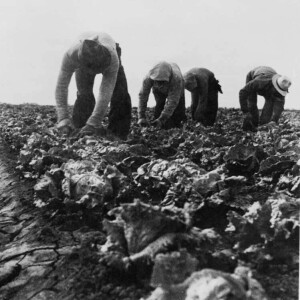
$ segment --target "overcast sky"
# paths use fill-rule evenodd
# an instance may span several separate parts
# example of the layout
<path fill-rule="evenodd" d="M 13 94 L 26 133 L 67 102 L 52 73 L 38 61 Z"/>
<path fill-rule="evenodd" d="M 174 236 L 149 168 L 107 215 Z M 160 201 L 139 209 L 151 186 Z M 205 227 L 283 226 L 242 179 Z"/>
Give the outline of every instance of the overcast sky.
<path fill-rule="evenodd" d="M 299 85 L 300 73 L 300 0 L 113 0 L 0 0 L 0 101 L 14 104 L 26 102 L 55 105 L 54 91 L 63 54 L 83 31 L 103 31 L 111 35 L 122 46 L 122 59 L 128 81 L 129 91 L 134 106 L 138 105 L 138 93 L 144 76 L 153 65 L 159 61 L 164 60 L 177 63 L 183 73 L 194 67 L 204 67 L 213 71 L 221 83 L 224 94 L 219 96 L 219 105 L 223 107 L 239 107 L 238 92 L 244 85 L 247 72 L 259 65 L 271 66 L 280 74 L 288 75 L 293 82 L 286 100 L 286 108 L 300 109 Z M 76 91 L 74 78 L 72 78 L 69 95 L 69 104 L 74 104 Z M 97 93 L 101 76 L 97 76 L 94 92 Z M 187 104 L 190 105 L 190 94 L 186 93 Z M 263 103 L 262 97 L 259 101 L 260 108 Z M 150 105 L 154 103 L 152 98 Z"/>

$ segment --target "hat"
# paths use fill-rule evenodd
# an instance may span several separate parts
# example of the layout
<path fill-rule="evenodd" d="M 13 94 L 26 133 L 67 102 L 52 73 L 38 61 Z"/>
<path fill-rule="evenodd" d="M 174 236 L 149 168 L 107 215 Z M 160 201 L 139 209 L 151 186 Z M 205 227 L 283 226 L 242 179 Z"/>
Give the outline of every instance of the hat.
<path fill-rule="evenodd" d="M 166 62 L 163 62 L 159 63 L 150 70 L 150 78 L 155 81 L 166 81 L 168 82 L 170 78 L 172 72 L 172 68 L 170 64 Z"/>
<path fill-rule="evenodd" d="M 289 88 L 291 84 L 291 80 L 286 76 L 278 75 L 280 74 L 276 74 L 272 77 L 272 81 L 273 85 L 275 88 L 282 96 L 286 96 L 288 92 L 288 88 Z"/>

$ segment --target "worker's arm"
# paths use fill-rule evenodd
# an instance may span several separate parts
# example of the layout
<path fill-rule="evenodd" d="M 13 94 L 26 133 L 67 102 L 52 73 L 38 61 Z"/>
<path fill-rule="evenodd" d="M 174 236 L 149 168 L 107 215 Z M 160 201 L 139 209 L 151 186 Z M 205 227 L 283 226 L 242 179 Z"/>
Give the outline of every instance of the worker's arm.
<path fill-rule="evenodd" d="M 265 87 L 267 83 L 267 81 L 266 80 L 254 79 L 246 84 L 240 91 L 239 94 L 239 100 L 241 109 L 243 113 L 247 113 L 248 111 L 248 99 L 250 94 L 256 94 L 263 90 Z"/>
<path fill-rule="evenodd" d="M 195 113 L 195 119 L 199 121 L 201 121 L 206 118 L 205 117 L 204 115 L 205 113 L 207 108 L 208 92 L 208 79 L 204 78 L 203 79 L 198 81 L 199 86 L 198 87 L 199 91 L 199 95 L 197 107 Z"/>
<path fill-rule="evenodd" d="M 119 60 L 116 52 L 111 52 L 111 64 L 103 73 L 102 81 L 100 87 L 98 96 L 94 110 L 87 122 L 87 124 L 96 127 L 101 127 L 101 124 L 106 114 L 116 84 L 119 67 Z"/>
<path fill-rule="evenodd" d="M 184 82 L 181 76 L 177 76 L 176 74 L 173 74 L 173 77 L 170 83 L 169 93 L 168 94 L 166 103 L 162 112 L 159 118 L 162 122 L 164 122 L 170 118 L 173 114 L 180 100 L 180 98 L 183 92 L 184 86 Z"/>
<path fill-rule="evenodd" d="M 139 119 L 145 119 L 146 117 L 147 104 L 148 102 L 150 92 L 153 85 L 153 82 L 148 75 L 144 78 L 143 82 L 142 87 L 139 93 L 139 97 L 138 114 Z"/>
<path fill-rule="evenodd" d="M 280 98 L 274 100 L 273 113 L 271 118 L 271 122 L 279 123 L 278 122 L 281 115 L 284 110 L 285 100 L 283 96 L 281 100 Z"/>
<path fill-rule="evenodd" d="M 58 121 L 59 122 L 65 119 L 69 118 L 68 111 L 68 89 L 70 82 L 72 76 L 74 72 L 76 67 L 74 63 L 68 53 L 66 53 L 63 58 L 58 78 L 55 92 L 56 106 L 57 111 Z"/>

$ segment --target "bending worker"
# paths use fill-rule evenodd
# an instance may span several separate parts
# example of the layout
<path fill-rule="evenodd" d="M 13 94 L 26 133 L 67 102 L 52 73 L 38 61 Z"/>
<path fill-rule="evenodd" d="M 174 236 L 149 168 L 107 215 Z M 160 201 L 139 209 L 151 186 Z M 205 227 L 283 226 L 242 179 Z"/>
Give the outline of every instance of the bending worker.
<path fill-rule="evenodd" d="M 252 70 L 247 74 L 245 87 L 242 88 L 239 93 L 239 98 L 241 109 L 244 114 L 243 130 L 254 130 L 259 124 L 262 125 L 271 122 L 277 123 L 284 109 L 285 97 L 291 84 L 291 81 L 288 77 L 277 74 L 275 70 L 270 67 L 261 66 Z M 259 117 L 259 113 L 257 105 L 257 95 L 263 96 L 265 99 L 265 103 L 260 118 Z"/>
<path fill-rule="evenodd" d="M 179 68 L 176 63 L 160 62 L 153 67 L 144 78 L 142 88 L 139 94 L 139 100 L 138 115 L 139 119 L 138 124 L 145 127 L 148 123 L 146 117 L 147 104 L 151 88 L 155 98 L 156 104 L 154 114 L 155 119 L 151 124 L 159 128 L 169 129 L 175 127 L 180 127 L 181 123 L 186 120 L 185 109 L 184 84 L 183 78 Z"/>
<path fill-rule="evenodd" d="M 222 93 L 222 90 L 218 80 L 217 81 L 213 73 L 209 69 L 201 68 L 193 68 L 184 74 L 185 88 L 191 92 L 192 101 L 191 102 L 191 109 L 192 119 L 201 122 L 205 126 L 212 126 L 215 122 L 217 114 L 218 108 L 218 92 Z"/>
<path fill-rule="evenodd" d="M 121 50 L 118 44 L 106 33 L 88 33 L 81 36 L 79 40 L 66 52 L 63 58 L 56 88 L 56 101 L 58 120 L 57 129 L 66 134 L 70 134 L 74 127 L 81 128 L 80 135 L 101 134 L 105 132 L 102 123 L 110 103 L 109 121 L 108 128 L 112 133 L 122 138 L 126 138 L 129 131 L 131 119 L 131 100 L 128 93 L 126 76 L 120 58 L 121 54 Z M 77 98 L 73 110 L 73 115 L 72 120 L 69 116 L 68 109 L 68 88 L 73 72 L 75 75 L 77 90 Z M 96 74 L 103 74 L 98 97 L 96 102 L 92 91 Z"/>

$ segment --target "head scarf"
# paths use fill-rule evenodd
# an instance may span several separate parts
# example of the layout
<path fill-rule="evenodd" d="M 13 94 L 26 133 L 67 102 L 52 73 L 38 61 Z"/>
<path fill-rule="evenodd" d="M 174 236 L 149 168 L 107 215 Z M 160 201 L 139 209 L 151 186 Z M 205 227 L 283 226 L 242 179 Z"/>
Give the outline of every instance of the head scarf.
<path fill-rule="evenodd" d="M 169 82 L 172 72 L 172 68 L 170 64 L 166 62 L 161 62 L 154 66 L 150 71 L 150 78 L 155 81 L 165 81 Z"/>

